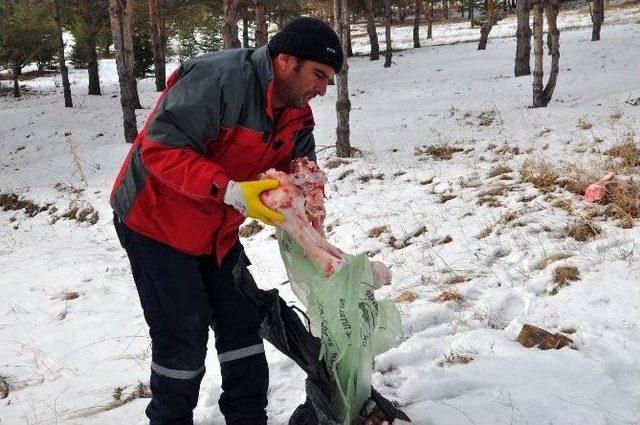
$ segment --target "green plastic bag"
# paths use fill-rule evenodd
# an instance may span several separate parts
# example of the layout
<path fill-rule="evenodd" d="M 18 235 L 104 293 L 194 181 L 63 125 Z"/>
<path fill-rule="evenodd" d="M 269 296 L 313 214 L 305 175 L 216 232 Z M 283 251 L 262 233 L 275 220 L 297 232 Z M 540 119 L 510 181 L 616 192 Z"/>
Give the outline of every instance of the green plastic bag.
<path fill-rule="evenodd" d="M 277 233 L 281 255 L 294 293 L 305 306 L 312 325 L 312 332 L 321 338 L 320 359 L 324 359 L 328 369 L 337 383 L 338 391 L 332 402 L 343 415 L 343 424 L 352 424 L 371 392 L 371 377 L 374 357 L 401 342 L 402 338 L 402 326 L 399 312 L 392 300 L 377 301 L 373 295 L 374 286 L 371 265 L 366 256 L 348 256 L 345 265 L 332 276 L 327 276 L 310 260 L 304 257 L 303 250 L 292 237 L 279 229 Z"/>

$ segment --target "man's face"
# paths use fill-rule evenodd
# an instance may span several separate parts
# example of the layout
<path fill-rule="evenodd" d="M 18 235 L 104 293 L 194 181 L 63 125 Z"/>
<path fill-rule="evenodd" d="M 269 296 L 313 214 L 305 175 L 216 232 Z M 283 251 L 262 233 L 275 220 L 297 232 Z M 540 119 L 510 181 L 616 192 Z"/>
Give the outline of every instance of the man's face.
<path fill-rule="evenodd" d="M 274 59 L 276 107 L 285 106 L 289 107 L 302 108 L 308 104 L 310 100 L 316 96 L 323 96 L 326 92 L 326 88 L 330 80 L 334 79 L 335 71 L 330 66 L 309 60 L 302 60 L 289 55 L 280 54 Z"/>

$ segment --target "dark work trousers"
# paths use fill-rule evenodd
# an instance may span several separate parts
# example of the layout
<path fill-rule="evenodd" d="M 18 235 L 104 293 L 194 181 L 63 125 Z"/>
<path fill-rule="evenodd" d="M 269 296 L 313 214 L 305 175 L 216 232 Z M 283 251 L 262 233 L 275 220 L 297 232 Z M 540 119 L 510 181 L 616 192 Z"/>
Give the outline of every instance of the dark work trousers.
<path fill-rule="evenodd" d="M 151 425 L 193 425 L 193 410 L 197 403 L 200 384 L 203 377 L 209 326 L 214 330 L 216 347 L 222 375 L 222 393 L 219 400 L 220 409 L 228 424 L 267 424 L 265 408 L 267 404 L 268 370 L 262 339 L 259 335 L 259 314 L 256 305 L 237 290 L 230 273 L 244 248 L 238 242 L 219 268 L 213 255 L 193 256 L 182 253 L 166 245 L 143 236 L 126 227 L 116 216 L 114 222 L 118 236 L 129 257 L 132 272 L 151 337 L 152 357 L 150 382 L 152 398 L 146 410 Z"/>

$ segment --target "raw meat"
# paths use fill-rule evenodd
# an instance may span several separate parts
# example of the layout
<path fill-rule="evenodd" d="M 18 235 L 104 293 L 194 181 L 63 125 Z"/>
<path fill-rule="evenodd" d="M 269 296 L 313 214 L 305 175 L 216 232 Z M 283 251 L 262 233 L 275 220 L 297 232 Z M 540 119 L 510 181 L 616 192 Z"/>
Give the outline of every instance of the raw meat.
<path fill-rule="evenodd" d="M 326 174 L 313 162 L 303 157 L 292 161 L 289 174 L 273 169 L 268 170 L 262 177 L 280 180 L 280 186 L 276 189 L 261 193 L 261 200 L 266 206 L 283 214 L 286 218 L 285 223 L 281 225 L 282 229 L 292 236 L 303 248 L 306 256 L 328 275 L 335 273 L 343 266 L 346 259 L 346 254 L 328 242 L 324 236 L 323 225 L 325 217 L 324 199 L 324 186 L 327 181 Z M 382 262 L 372 262 L 374 281 L 377 287 L 391 283 L 391 274 L 389 270 Z"/>

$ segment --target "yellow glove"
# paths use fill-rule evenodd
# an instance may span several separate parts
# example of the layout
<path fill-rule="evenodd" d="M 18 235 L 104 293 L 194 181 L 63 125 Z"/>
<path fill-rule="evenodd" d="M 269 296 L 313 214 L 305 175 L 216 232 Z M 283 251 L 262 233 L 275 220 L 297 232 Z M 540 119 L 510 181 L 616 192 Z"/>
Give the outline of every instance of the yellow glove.
<path fill-rule="evenodd" d="M 259 220 L 269 225 L 276 226 L 280 225 L 285 222 L 285 217 L 280 213 L 270 209 L 261 202 L 260 198 L 260 194 L 265 191 L 277 188 L 281 183 L 275 179 L 264 179 L 262 180 L 241 182 L 229 181 L 224 198 L 225 203 L 232 206 L 246 217 L 251 217 Z"/>

